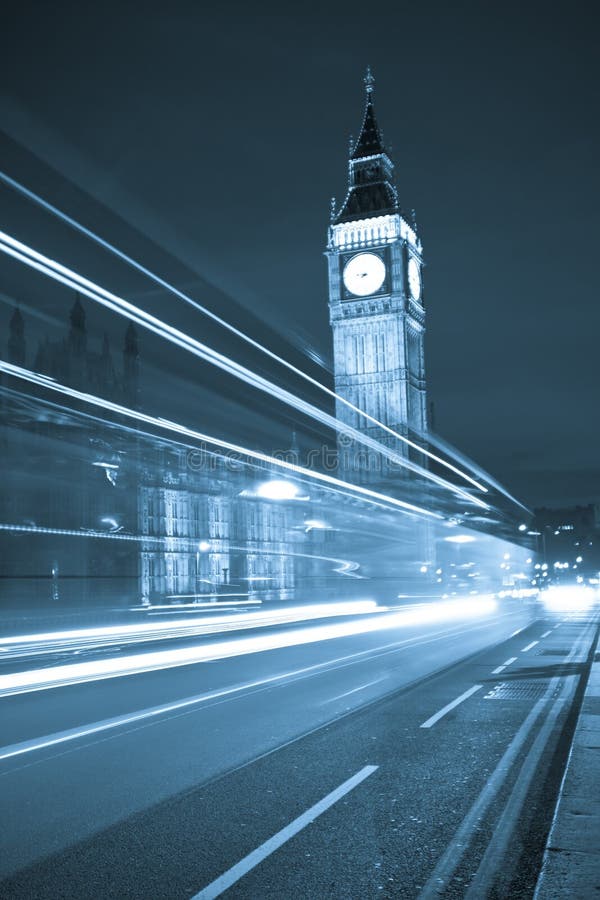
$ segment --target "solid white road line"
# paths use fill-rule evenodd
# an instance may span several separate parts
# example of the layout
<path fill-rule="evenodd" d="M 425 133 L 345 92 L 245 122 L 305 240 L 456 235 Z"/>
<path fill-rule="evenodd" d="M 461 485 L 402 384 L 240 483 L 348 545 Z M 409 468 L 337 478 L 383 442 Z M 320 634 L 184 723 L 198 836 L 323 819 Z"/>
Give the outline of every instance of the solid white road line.
<path fill-rule="evenodd" d="M 343 698 L 363 690 L 371 686 L 379 683 L 385 680 L 388 676 L 387 675 L 361 685 L 355 688 L 333 697 L 326 699 L 321 705 L 327 704 Z"/>
<path fill-rule="evenodd" d="M 440 710 L 420 726 L 422 728 L 430 728 L 446 714 L 472 695 L 477 691 L 481 689 L 483 685 L 475 685 Z"/>
<path fill-rule="evenodd" d="M 540 641 L 537 640 L 533 641 L 525 647 L 523 648 L 521 652 L 526 652 L 533 648 L 533 647 L 539 643 L 539 642 Z"/>
<path fill-rule="evenodd" d="M 498 674 L 502 672 L 505 668 L 517 660 L 517 659 L 518 658 L 514 657 L 513 658 L 509 658 L 505 663 L 499 666 L 491 672 L 493 673 L 491 674 Z"/>
<path fill-rule="evenodd" d="M 144 709 L 132 714 L 118 716 L 77 728 L 70 729 L 43 737 L 6 746 L 0 749 L 0 761 L 27 753 L 44 749 L 130 724 L 199 705 L 214 699 L 224 698 L 245 691 L 259 688 L 285 678 L 287 676 L 274 676 L 274 677 L 244 684 L 231 688 L 204 694 L 171 703 Z"/>
<path fill-rule="evenodd" d="M 239 880 L 338 801 L 379 768 L 369 764 L 362 769 L 256 849 L 194 896 L 191 900 L 211 900 L 218 897 Z"/>
<path fill-rule="evenodd" d="M 551 634 L 551 629 L 545 632 L 545 633 L 541 635 L 541 638 L 545 638 Z"/>
<path fill-rule="evenodd" d="M 520 726 L 493 772 L 487 779 L 483 789 L 439 860 L 417 899 L 420 900 L 438 900 L 443 895 L 453 876 L 468 850 L 475 835 L 481 833 L 481 822 L 496 799 L 507 778 L 518 769 L 518 761 L 526 742 L 541 716 L 548 710 L 552 709 L 554 693 L 560 683 L 560 677 L 554 677 L 550 682 L 544 694 L 536 703 Z M 567 662 L 583 647 L 586 639 L 585 634 L 577 643 L 567 658 Z M 475 896 L 480 897 L 489 896 L 485 891 Z M 508 831 L 509 838 L 515 833 L 512 829 Z"/>
<path fill-rule="evenodd" d="M 544 694 L 532 709 L 517 731 L 493 773 L 488 778 L 483 789 L 464 819 L 453 838 L 448 845 L 419 895 L 417 900 L 439 900 L 469 847 L 474 833 L 481 828 L 481 821 L 502 787 L 508 775 L 512 772 L 522 748 L 532 729 L 550 701 L 556 685 L 552 683 Z"/>

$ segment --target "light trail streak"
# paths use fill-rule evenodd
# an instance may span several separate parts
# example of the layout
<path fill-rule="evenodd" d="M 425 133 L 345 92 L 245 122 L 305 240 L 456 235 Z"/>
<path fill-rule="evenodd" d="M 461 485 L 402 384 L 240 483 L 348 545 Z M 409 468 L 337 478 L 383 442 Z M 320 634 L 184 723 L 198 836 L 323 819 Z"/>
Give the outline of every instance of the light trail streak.
<path fill-rule="evenodd" d="M 348 616 L 358 616 L 386 612 L 386 607 L 378 608 L 375 601 L 366 600 L 321 604 L 314 604 L 277 610 L 257 610 L 241 613 L 235 611 L 225 616 L 198 617 L 194 619 L 140 623 L 11 636 L 0 640 L 0 649 L 3 653 L 2 660 L 44 653 L 95 649 L 117 644 L 135 643 L 222 634 L 244 630 Z"/>
<path fill-rule="evenodd" d="M 140 542 L 149 542 L 162 546 L 173 543 L 174 538 L 165 536 L 135 535 L 127 533 L 69 529 L 48 526 L 24 525 L 17 523 L 0 523 L 0 531 L 20 533 L 50 534 L 86 538 L 96 538 Z M 296 551 L 280 551 L 267 548 L 261 548 L 261 555 L 268 555 L 301 558 L 333 563 L 335 572 L 344 576 L 362 579 L 362 575 L 356 574 L 361 565 L 357 561 L 346 560 L 314 554 L 307 554 Z M 196 540 L 176 538 L 179 550 L 184 547 L 194 548 L 198 545 Z M 246 546 L 229 545 L 229 550 L 249 553 L 254 552 Z M 215 593 L 201 595 L 197 594 L 192 596 L 217 596 Z M 240 593 L 226 596 L 248 596 Z"/>
<path fill-rule="evenodd" d="M 238 454 L 303 477 L 326 484 L 335 488 L 341 488 L 345 493 L 358 494 L 371 500 L 375 500 L 412 514 L 443 520 L 443 516 L 437 513 L 384 494 L 374 491 L 362 486 L 349 483 L 330 475 L 306 468 L 284 460 L 207 435 L 161 417 L 156 417 L 121 405 L 100 397 L 76 390 L 60 383 L 51 378 L 0 360 L 0 370 L 6 373 L 38 385 L 50 390 L 131 419 L 179 434 L 198 442 L 218 447 L 222 450 Z"/>
<path fill-rule="evenodd" d="M 36 397 L 36 403 L 41 403 L 68 415 L 88 419 L 96 425 L 100 424 L 104 425 L 109 424 L 114 427 L 114 423 L 107 419 L 95 415 L 89 412 L 75 411 L 71 407 L 47 400 L 43 401 Z M 149 431 L 142 431 L 139 427 L 120 425 L 120 429 L 129 431 L 135 435 L 155 439 L 155 435 Z M 351 497 L 356 486 L 347 482 L 341 482 L 349 488 L 345 490 L 331 486 L 327 489 L 342 496 Z M 0 392 L 17 398 L 22 401 L 25 397 L 31 404 L 31 396 L 22 392 L 3 387 Z M 341 561 L 334 558 L 298 553 L 291 554 L 286 551 L 286 555 L 293 555 L 305 558 L 318 559 L 337 563 Z M 36 378 L 47 378 L 49 383 L 43 386 L 50 389 L 57 384 L 52 377 L 30 372 L 30 370 L 22 370 Z M 370 496 L 369 503 L 373 506 L 389 512 L 395 510 L 384 502 L 377 501 Z M 127 535 L 124 539 L 133 540 L 150 540 L 164 542 L 165 538 Z M 253 463 L 248 462 L 246 465 L 264 474 L 264 466 L 257 462 Z M 103 408 L 108 408 L 108 403 L 103 399 L 96 398 L 97 404 Z M 206 451 L 210 455 L 223 459 L 227 458 L 217 451 Z M 231 549 L 247 552 L 247 547 L 232 547 Z M 103 532 L 97 532 L 94 536 L 107 537 L 110 536 Z M 0 529 L 10 529 L 18 526 L 0 525 Z M 261 553 L 278 553 L 278 551 L 261 549 Z M 14 367 L 10 371 L 18 378 L 24 378 L 19 374 L 15 374 Z M 182 445 L 197 449 L 194 443 Z M 442 519 L 444 517 L 431 512 L 432 516 Z M 0 359 L 0 373 L 2 370 L 3 363 Z M 132 417 L 136 414 L 133 410 L 129 410 Z M 179 443 L 168 439 L 164 439 L 174 444 Z M 176 538 L 179 542 L 187 540 L 182 538 Z M 165 420 L 159 420 L 162 428 Z M 389 537 L 389 533 L 383 533 L 383 537 Z M 56 533 L 68 533 L 61 530 Z M 206 447 L 200 448 L 205 451 Z M 252 451 L 246 453 L 251 455 Z M 194 541 L 194 548 L 197 546 Z M 72 532 L 78 534 L 81 532 Z"/>
<path fill-rule="evenodd" d="M 261 606 L 263 601 L 255 598 L 250 600 L 250 594 L 229 593 L 223 594 L 217 593 L 209 594 L 189 594 L 167 595 L 166 599 L 178 600 L 199 597 L 211 597 L 215 599 L 200 602 L 193 600 L 187 603 L 153 604 L 142 607 L 138 605 L 129 608 L 134 611 L 138 611 L 142 608 L 146 609 L 149 614 L 166 610 L 174 614 L 202 609 L 219 610 L 240 607 Z M 242 600 L 221 600 L 223 596 L 227 597 L 242 596 L 248 599 Z"/>
<path fill-rule="evenodd" d="M 385 425 L 315 379 L 229 323 L 158 275 L 101 237 L 0 170 L 0 180 L 93 241 L 203 314 L 250 345 L 341 403 L 412 449 L 445 467 L 484 493 L 488 492 L 487 488 L 468 474 L 442 458 Z M 494 483 L 495 488 L 521 506 L 501 485 Z"/>
<path fill-rule="evenodd" d="M 86 662 L 68 664 L 0 675 L 0 696 L 8 696 L 70 685 L 183 666 L 244 655 L 331 640 L 397 628 L 476 618 L 490 615 L 498 609 L 495 599 L 489 595 L 466 600 L 446 601 L 424 605 L 420 608 L 374 616 L 366 615 L 355 621 L 315 625 L 258 636 L 247 636 L 197 646 L 155 651 Z"/>
<path fill-rule="evenodd" d="M 512 495 L 509 491 L 488 472 L 472 460 L 465 454 L 447 442 L 438 435 L 434 435 L 430 433 L 428 435 L 429 442 L 434 444 L 438 450 L 447 453 L 452 456 L 455 462 L 467 467 L 480 478 L 484 478 L 488 483 L 492 487 L 507 498 L 531 517 L 533 517 L 533 511 Z"/>
<path fill-rule="evenodd" d="M 359 663 L 406 651 L 417 646 L 426 646 L 466 632 L 476 630 L 483 626 L 463 630 L 459 625 L 431 632 L 428 637 L 418 636 L 333 658 L 294 670 L 283 672 L 255 681 L 242 683 L 229 688 L 202 694 L 104 720 L 0 748 L 0 761 L 95 735 L 100 732 L 163 716 L 168 719 L 186 709 L 190 711 L 212 701 L 221 702 L 225 699 L 234 699 L 239 695 L 315 676 L 331 671 L 347 668 Z"/>
<path fill-rule="evenodd" d="M 289 392 L 188 335 L 71 270 L 0 231 L 0 250 L 10 256 L 74 290 L 84 294 L 96 302 L 117 313 L 246 383 L 336 431 L 342 433 L 402 467 L 486 510 L 490 508 L 484 501 L 394 452 L 384 445 Z"/>
<path fill-rule="evenodd" d="M 172 594 L 166 595 L 166 599 L 174 600 L 196 598 L 219 597 L 249 597 L 248 592 L 229 592 L 222 594 L 218 594 L 214 591 L 206 593 Z M 222 605 L 245 605 L 253 603 L 259 604 L 263 602 L 259 600 L 242 600 L 238 601 L 227 601 Z M 197 603 L 188 604 L 197 608 L 206 607 L 214 607 L 214 602 L 207 602 Z M 199 579 L 205 581 L 207 579 Z"/>
<path fill-rule="evenodd" d="M 162 546 L 173 541 L 173 537 L 142 535 L 136 535 L 112 531 L 108 532 L 95 531 L 90 529 L 82 530 L 60 528 L 56 527 L 32 525 L 24 525 L 17 523 L 0 523 L 0 531 L 23 533 L 50 534 L 77 537 L 111 539 L 140 542 L 150 542 Z M 357 561 L 340 559 L 316 554 L 308 554 L 295 551 L 283 551 L 261 548 L 261 555 L 270 555 L 300 558 L 322 561 L 334 564 L 333 572 L 348 577 L 360 579 L 365 577 L 357 573 L 361 565 Z M 193 548 L 197 547 L 197 541 L 188 539 L 176 538 L 180 550 L 184 547 Z M 229 545 L 229 550 L 249 553 L 254 552 L 247 547 Z M 173 595 L 173 597 L 182 596 L 218 596 L 214 593 L 187 595 Z M 236 593 L 225 596 L 248 596 L 248 594 Z"/>

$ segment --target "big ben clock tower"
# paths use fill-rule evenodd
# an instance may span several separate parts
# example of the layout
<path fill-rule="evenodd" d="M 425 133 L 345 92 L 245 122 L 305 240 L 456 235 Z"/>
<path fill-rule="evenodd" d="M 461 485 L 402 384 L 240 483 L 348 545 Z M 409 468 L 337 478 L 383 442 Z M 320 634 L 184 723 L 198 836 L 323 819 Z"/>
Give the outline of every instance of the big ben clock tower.
<path fill-rule="evenodd" d="M 338 400 L 335 407 L 338 419 L 385 444 L 397 454 L 407 458 L 410 452 L 407 444 L 383 429 L 381 425 L 421 445 L 426 438 L 426 391 L 424 361 L 425 314 L 422 283 L 422 246 L 414 224 L 405 217 L 399 205 L 393 176 L 394 166 L 386 150 L 376 121 L 373 103 L 374 80 L 369 70 L 365 78 L 366 102 L 360 134 L 350 150 L 348 191 L 340 210 L 333 208 L 327 248 L 329 271 L 329 305 L 334 344 L 335 391 L 339 396 L 368 415 L 368 419 Z M 340 473 L 352 481 L 385 481 L 391 474 L 389 462 L 360 445 L 353 445 L 342 436 L 338 445 Z"/>

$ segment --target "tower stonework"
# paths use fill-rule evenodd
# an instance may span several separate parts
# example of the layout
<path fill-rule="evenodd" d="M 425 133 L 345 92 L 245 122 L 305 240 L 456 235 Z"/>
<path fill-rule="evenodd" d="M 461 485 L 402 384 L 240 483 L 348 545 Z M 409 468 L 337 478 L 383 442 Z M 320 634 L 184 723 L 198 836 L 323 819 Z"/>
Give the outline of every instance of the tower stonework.
<path fill-rule="evenodd" d="M 399 204 L 394 181 L 394 166 L 386 150 L 375 116 L 373 101 L 374 80 L 369 70 L 365 79 L 366 93 L 365 111 L 359 137 L 350 149 L 347 195 L 339 211 L 333 203 L 327 250 L 329 277 L 329 312 L 333 332 L 335 389 L 339 396 L 371 417 L 371 421 L 337 399 L 336 414 L 339 420 L 374 438 L 406 459 L 409 455 L 407 444 L 382 429 L 381 425 L 420 444 L 426 440 L 427 426 L 424 351 L 425 317 L 422 286 L 422 247 L 413 218 L 405 216 Z M 387 479 L 397 469 L 379 455 L 341 435 L 338 439 L 339 470 L 347 480 L 374 482 Z"/>

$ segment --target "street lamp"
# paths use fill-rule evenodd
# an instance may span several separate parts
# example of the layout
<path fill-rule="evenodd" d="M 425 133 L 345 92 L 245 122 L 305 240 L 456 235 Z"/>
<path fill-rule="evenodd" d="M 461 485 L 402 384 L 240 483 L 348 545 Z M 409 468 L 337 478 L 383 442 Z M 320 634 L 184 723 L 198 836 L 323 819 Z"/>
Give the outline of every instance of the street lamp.
<path fill-rule="evenodd" d="M 285 501 L 302 499 L 306 499 L 300 492 L 297 486 L 293 483 L 289 481 L 281 479 L 273 479 L 259 484 L 255 491 L 255 496 L 262 499 L 280 501 Z"/>

